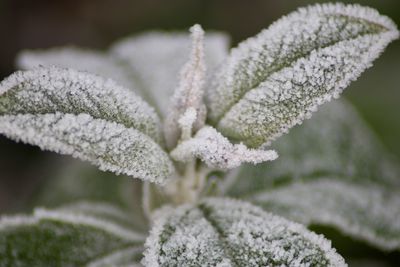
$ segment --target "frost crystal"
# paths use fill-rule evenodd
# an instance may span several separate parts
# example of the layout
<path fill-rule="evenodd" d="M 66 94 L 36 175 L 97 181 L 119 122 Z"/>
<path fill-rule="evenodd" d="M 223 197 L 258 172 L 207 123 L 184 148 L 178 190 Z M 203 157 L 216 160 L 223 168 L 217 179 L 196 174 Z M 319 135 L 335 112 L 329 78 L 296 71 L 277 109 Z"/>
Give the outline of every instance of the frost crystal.
<path fill-rule="evenodd" d="M 398 31 L 391 20 L 379 14 L 374 10 L 356 5 L 324 4 L 301 9 L 281 19 L 255 37 L 247 40 L 233 50 L 209 85 L 208 101 L 210 110 L 209 116 L 223 134 L 235 140 L 240 140 L 251 146 L 257 146 L 275 139 L 294 125 L 299 124 L 322 104 L 339 95 L 344 88 L 361 74 L 392 40 L 398 38 Z"/>
<path fill-rule="evenodd" d="M 231 144 L 228 139 L 223 136 L 212 127 L 207 126 L 199 130 L 194 137 L 181 143 L 171 152 L 171 156 L 176 160 L 186 162 L 193 160 L 194 157 L 197 157 L 204 161 L 209 166 L 221 169 L 229 169 L 237 167 L 245 162 L 249 162 L 255 164 L 267 161 L 275 160 L 278 156 L 276 152 L 272 150 L 263 150 L 249 149 L 243 144 Z"/>
<path fill-rule="evenodd" d="M 302 226 L 265 212 L 261 209 L 244 202 L 226 199 L 212 199 L 201 200 L 196 206 L 186 205 L 175 208 L 163 208 L 155 214 L 155 224 L 145 244 L 146 249 L 143 264 L 151 267 L 164 266 L 239 266 L 245 267 L 272 266 L 346 266 L 342 258 L 332 249 L 329 241 L 309 231 Z"/>
<path fill-rule="evenodd" d="M 189 61 L 183 67 L 180 74 L 180 82 L 171 100 L 171 106 L 165 121 L 164 129 L 167 145 L 170 148 L 175 147 L 179 138 L 181 131 L 192 129 L 196 130 L 200 128 L 204 125 L 206 108 L 203 103 L 203 86 L 205 78 L 204 45 L 204 32 L 199 25 L 194 25 L 190 30 L 192 34 L 192 49 Z M 192 115 L 194 109 L 195 113 L 194 120 L 191 125 L 187 123 L 180 129 L 180 125 L 178 122 L 181 116 L 186 113 L 189 109 Z"/>

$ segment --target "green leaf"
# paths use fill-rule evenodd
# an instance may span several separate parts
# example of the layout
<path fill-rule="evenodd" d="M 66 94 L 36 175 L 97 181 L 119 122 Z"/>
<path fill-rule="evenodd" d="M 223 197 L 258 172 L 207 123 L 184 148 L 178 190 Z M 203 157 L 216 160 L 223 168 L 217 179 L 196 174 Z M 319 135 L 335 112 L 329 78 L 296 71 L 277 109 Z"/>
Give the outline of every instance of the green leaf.
<path fill-rule="evenodd" d="M 174 89 L 178 87 L 178 80 L 179 72 L 187 60 L 190 54 L 191 42 L 190 37 L 187 33 L 150 32 L 122 40 L 111 47 L 111 54 L 116 58 L 127 64 L 136 79 L 142 86 L 147 101 L 156 105 L 160 114 L 163 118 L 169 109 L 169 100 L 173 94 Z M 205 58 L 207 69 L 211 75 L 216 67 L 227 55 L 229 41 L 226 35 L 219 33 L 207 33 L 204 39 Z"/>
<path fill-rule="evenodd" d="M 83 210 L 70 207 L 56 210 L 36 209 L 32 216 L 20 216 L 4 217 L 0 219 L 0 266 L 102 266 L 108 261 L 113 267 L 127 262 L 138 263 L 141 257 L 137 254 L 141 251 L 144 237 L 142 233 L 136 232 L 126 225 L 119 224 L 120 217 L 125 215 L 117 209 L 110 209 L 106 212 L 98 212 L 98 205 L 94 205 L 90 208 Z"/>
<path fill-rule="evenodd" d="M 275 216 L 247 203 L 234 200 L 209 198 L 204 200 L 197 204 L 181 206 L 177 208 L 167 207 L 160 210 L 155 214 L 155 224 L 145 244 L 144 265 L 153 267 L 162 266 L 267 266 L 346 266 L 342 257 L 331 248 L 329 241 L 311 232 L 300 225 Z"/>
<path fill-rule="evenodd" d="M 89 73 L 55 67 L 50 67 L 15 73 L 0 83 L 0 133 L 15 140 L 36 145 L 44 149 L 70 155 L 91 162 L 103 170 L 107 170 L 155 182 L 162 183 L 169 177 L 173 170 L 172 163 L 159 144 L 161 137 L 158 118 L 153 109 L 137 96 L 110 80 L 106 80 L 98 76 Z"/>
<path fill-rule="evenodd" d="M 256 36 L 245 41 L 233 50 L 209 84 L 208 104 L 210 120 L 221 133 L 235 141 L 241 141 L 250 146 L 256 147 L 273 140 L 289 130 L 288 129 L 310 117 L 312 112 L 320 105 L 338 96 L 349 83 L 357 78 L 367 68 L 371 66 L 371 62 L 379 56 L 384 48 L 392 41 L 398 37 L 398 32 L 393 22 L 372 9 L 355 5 L 331 4 L 322 4 L 300 9 L 279 20 Z"/>
<path fill-rule="evenodd" d="M 280 155 L 280 159 L 268 164 L 261 164 L 256 167 L 250 166 L 244 166 L 235 173 L 230 175 L 221 187 L 226 194 L 236 197 L 240 196 L 261 206 L 267 210 L 308 225 L 313 224 L 333 226 L 345 234 L 359 240 L 363 240 L 375 246 L 385 250 L 400 249 L 400 172 L 396 163 L 388 155 L 376 138 L 347 102 L 334 102 L 325 107 L 309 121 L 299 127 L 292 130 L 290 134 L 277 141 L 273 146 Z"/>

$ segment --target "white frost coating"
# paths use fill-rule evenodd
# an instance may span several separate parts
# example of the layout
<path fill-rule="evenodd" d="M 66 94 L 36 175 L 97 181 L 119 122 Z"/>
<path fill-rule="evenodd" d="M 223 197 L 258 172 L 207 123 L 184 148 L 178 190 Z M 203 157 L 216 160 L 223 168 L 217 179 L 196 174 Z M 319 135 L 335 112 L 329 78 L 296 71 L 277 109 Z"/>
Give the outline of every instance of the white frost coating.
<path fill-rule="evenodd" d="M 161 139 L 159 126 L 160 123 L 158 117 L 153 108 L 132 92 L 120 86 L 110 79 L 105 79 L 99 76 L 85 72 L 55 67 L 43 68 L 41 67 L 33 70 L 19 71 L 14 73 L 0 83 L 0 115 L 11 115 L 31 113 L 31 114 L 44 113 L 53 113 L 58 112 L 75 114 L 86 113 L 95 118 L 103 119 L 123 124 L 127 127 L 131 127 L 136 129 L 151 137 L 158 143 Z"/>
<path fill-rule="evenodd" d="M 328 225 L 336 227 L 342 232 L 355 238 L 364 240 L 373 245 L 385 250 L 395 250 L 400 248 L 400 191 L 393 188 L 389 189 L 384 187 L 372 184 L 357 184 L 340 180 L 334 177 L 328 177 L 316 181 L 297 183 L 282 188 L 253 195 L 250 200 L 266 208 L 267 210 L 296 221 L 306 224 L 315 224 Z"/>
<path fill-rule="evenodd" d="M 210 198 L 201 201 L 196 206 L 186 205 L 175 208 L 164 208 L 157 212 L 155 218 L 155 224 L 145 244 L 146 249 L 144 259 L 142 263 L 146 266 L 240 266 L 244 267 L 273 266 L 346 266 L 343 259 L 331 246 L 330 242 L 322 236 L 314 234 L 301 225 L 267 213 L 261 209 L 244 202 L 234 200 Z"/>
<path fill-rule="evenodd" d="M 237 167 L 246 162 L 257 164 L 262 162 L 275 160 L 278 156 L 276 152 L 272 150 L 264 150 L 248 149 L 244 144 L 232 144 L 228 139 L 223 136 L 212 127 L 207 126 L 199 130 L 194 137 L 181 143 L 171 152 L 171 156 L 176 160 L 186 162 L 193 160 L 194 157 L 198 157 L 208 165 L 212 167 L 223 169 L 229 169 Z"/>
<path fill-rule="evenodd" d="M 151 138 L 132 128 L 126 128 L 124 125 L 100 119 L 95 119 L 89 115 L 85 114 L 76 115 L 56 113 L 54 114 L 42 114 L 34 115 L 30 114 L 10 115 L 6 115 L 0 116 L 0 133 L 12 139 L 26 143 L 37 145 L 42 149 L 69 155 L 92 163 L 105 171 L 112 171 L 118 174 L 122 173 L 134 177 L 139 178 L 153 182 L 162 183 L 172 174 L 174 169 L 171 161 L 168 156 Z"/>
<path fill-rule="evenodd" d="M 27 70 L 28 69 L 33 69 L 42 66 L 48 67 L 55 66 L 66 68 L 70 68 L 81 71 L 85 71 L 99 75 L 107 78 L 111 78 L 127 88 L 137 91 L 138 86 L 128 72 L 119 61 L 104 53 L 90 50 L 73 47 L 60 47 L 58 48 L 54 48 L 47 50 L 25 50 L 19 53 L 16 60 L 16 64 L 18 68 Z"/>
<path fill-rule="evenodd" d="M 248 39 L 235 48 L 207 87 L 209 88 L 208 100 L 211 119 L 225 135 L 234 139 L 246 141 L 248 145 L 257 146 L 272 140 L 288 130 L 287 129 L 309 117 L 312 111 L 319 105 L 338 95 L 349 83 L 360 75 L 393 39 L 398 38 L 398 32 L 393 22 L 371 9 L 354 5 L 332 4 L 325 4 L 301 9 L 279 20 L 255 37 Z"/>
<path fill-rule="evenodd" d="M 183 205 L 178 208 L 165 206 L 153 213 L 153 221 L 155 222 L 148 238 L 146 239 L 144 257 L 141 263 L 145 266 L 157 267 L 162 266 L 212 266 L 230 260 L 224 254 L 223 248 L 219 243 L 217 231 L 211 226 L 203 216 L 202 212 L 189 205 Z M 161 239 L 165 239 L 162 245 Z M 161 252 L 165 256 L 160 256 Z"/>
<path fill-rule="evenodd" d="M 152 103 L 154 102 L 160 111 L 160 115 L 165 116 L 170 105 L 166 100 L 170 99 L 178 85 L 178 80 L 179 72 L 184 64 L 187 62 L 187 57 L 190 53 L 191 40 L 186 33 L 170 32 L 150 32 L 125 39 L 115 44 L 111 49 L 111 54 L 129 65 L 134 75 L 138 79 Z M 205 60 L 209 74 L 213 72 L 215 68 L 227 55 L 229 43 L 229 39 L 224 33 L 208 32 L 204 39 Z"/>
<path fill-rule="evenodd" d="M 341 92 L 367 68 L 371 66 L 370 62 L 380 55 L 382 49 L 391 38 L 383 38 L 394 34 L 389 32 L 378 36 L 368 35 L 349 41 L 343 41 L 333 46 L 313 51 L 307 59 L 299 59 L 296 63 L 273 74 L 264 82 L 249 92 L 236 104 L 225 115 L 219 123 L 217 128 L 224 132 L 229 132 L 229 136 L 235 139 L 244 140 L 250 139 L 249 144 L 253 146 L 260 145 L 266 141 L 270 142 L 289 130 L 288 129 L 310 117 L 312 112 L 316 111 L 318 106 L 334 98 L 338 98 Z"/>
<path fill-rule="evenodd" d="M 203 87 L 206 71 L 204 53 L 204 32 L 200 25 L 195 25 L 190 28 L 192 39 L 192 49 L 189 60 L 183 67 L 180 73 L 180 79 L 179 84 L 174 93 L 171 99 L 171 104 L 165 120 L 164 129 L 165 137 L 167 145 L 170 148 L 175 147 L 179 139 L 181 133 L 184 129 L 180 129 L 178 121 L 189 109 L 194 109 L 197 115 L 192 125 L 185 125 L 185 130 L 193 128 L 195 130 L 199 129 L 204 125 L 206 108 L 203 102 Z"/>
<path fill-rule="evenodd" d="M 49 210 L 41 208 L 34 209 L 34 214 L 33 216 L 39 220 L 47 219 L 50 220 L 54 220 L 67 223 L 79 225 L 84 225 L 94 227 L 110 233 L 122 239 L 138 242 L 145 240 L 145 235 L 135 232 L 106 220 L 101 220 L 97 217 L 93 217 L 73 212 L 52 210 Z"/>

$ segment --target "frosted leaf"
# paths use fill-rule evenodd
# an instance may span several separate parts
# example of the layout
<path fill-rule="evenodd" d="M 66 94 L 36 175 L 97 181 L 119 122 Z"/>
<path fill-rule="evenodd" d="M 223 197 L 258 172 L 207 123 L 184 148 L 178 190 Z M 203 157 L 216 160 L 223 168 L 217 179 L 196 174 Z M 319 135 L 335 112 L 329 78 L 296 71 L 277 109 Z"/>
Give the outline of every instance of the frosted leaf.
<path fill-rule="evenodd" d="M 307 118 L 322 104 L 333 98 L 337 98 L 344 88 L 361 74 L 392 40 L 398 38 L 398 31 L 391 20 L 372 9 L 355 5 L 331 4 L 323 4 L 300 9 L 276 22 L 256 36 L 245 41 L 232 51 L 209 85 L 208 102 L 210 119 L 224 135 L 234 140 L 242 141 L 251 146 L 258 146 L 266 142 L 270 142 Z"/>
<path fill-rule="evenodd" d="M 205 74 L 206 68 L 204 60 L 204 32 L 200 25 L 195 25 L 190 29 L 192 38 L 192 49 L 189 60 L 183 67 L 180 73 L 180 77 L 179 84 L 174 93 L 171 99 L 171 105 L 167 114 L 164 125 L 164 130 L 167 146 L 171 148 L 175 147 L 180 137 L 181 133 L 190 136 L 193 127 L 195 131 L 204 125 L 205 117 L 205 106 L 203 102 L 203 86 L 205 78 Z M 184 120 L 184 123 L 180 122 L 182 116 Z M 188 117 L 193 120 L 194 121 L 188 121 Z M 190 114 L 186 114 L 189 110 Z"/>
<path fill-rule="evenodd" d="M 165 266 L 239 266 L 243 267 L 252 266 L 347 266 L 341 256 L 337 254 L 326 239 L 311 232 L 300 225 L 266 212 L 259 208 L 244 202 L 233 200 L 212 198 L 203 200 L 194 206 L 186 205 L 175 208 L 164 208 L 155 213 L 156 222 L 145 244 L 145 249 L 143 264 L 150 267 Z"/>
<path fill-rule="evenodd" d="M 237 167 L 246 161 L 255 164 L 267 161 L 275 160 L 278 156 L 274 150 L 249 149 L 244 144 L 233 144 L 213 128 L 209 126 L 206 126 L 199 130 L 194 137 L 182 142 L 171 152 L 171 156 L 176 160 L 186 162 L 193 160 L 195 157 L 199 158 L 209 166 L 221 169 L 229 169 Z"/>
<path fill-rule="evenodd" d="M 105 257 L 105 255 L 114 255 L 117 251 L 121 251 L 125 250 L 129 247 L 142 247 L 144 236 L 116 223 L 108 218 L 104 219 L 75 211 L 71 210 L 58 210 L 36 209 L 32 216 L 20 216 L 2 217 L 0 220 L 0 266 L 82 266 L 88 263 Z"/>
<path fill-rule="evenodd" d="M 138 88 L 139 85 L 135 83 L 134 78 L 118 59 L 113 58 L 105 53 L 73 47 L 61 47 L 45 50 L 25 50 L 19 53 L 15 63 L 19 69 L 26 69 L 24 70 L 33 69 L 42 66 L 48 67 L 55 66 L 75 69 L 81 71 L 85 71 L 99 75 L 107 78 L 111 78 L 128 89 L 137 89 L 134 91 L 139 91 Z"/>
<path fill-rule="evenodd" d="M 173 172 L 173 166 L 167 155 L 157 143 L 161 140 L 159 129 L 159 120 L 152 108 L 132 93 L 114 83 L 112 80 L 105 80 L 98 76 L 69 69 L 53 68 L 39 68 L 34 70 L 14 73 L 0 84 L 0 132 L 10 138 L 39 146 L 45 149 L 72 156 L 89 161 L 97 166 L 102 170 L 107 170 L 155 182 L 162 183 Z"/>
<path fill-rule="evenodd" d="M 366 241 L 372 245 L 386 250 L 399 248 L 400 219 L 399 190 L 400 185 L 398 164 L 391 159 L 376 138 L 347 102 L 336 101 L 325 106 L 310 120 L 300 127 L 294 128 L 290 133 L 274 143 L 273 148 L 279 151 L 280 158 L 272 163 L 255 166 L 244 166 L 230 175 L 222 186 L 224 193 L 231 196 L 244 198 L 262 206 L 267 210 L 300 222 L 310 224 L 319 224 L 333 226 L 343 233 L 357 239 Z"/>
<path fill-rule="evenodd" d="M 318 180 L 301 183 L 296 183 L 264 193 L 255 194 L 250 199 L 267 210 L 273 212 L 290 219 L 304 224 L 323 225 L 331 226 L 339 229 L 345 234 L 360 239 L 364 240 L 370 244 L 384 250 L 400 250 L 400 190 L 397 188 L 390 189 L 376 185 L 370 184 L 355 184 L 343 181 L 339 178 L 329 176 L 325 178 L 321 177 Z"/>
<path fill-rule="evenodd" d="M 39 68 L 32 70 L 16 72 L 1 82 L 0 87 L 0 115 L 33 114 L 40 114 L 60 112 L 78 115 L 82 113 L 88 114 L 97 119 L 103 119 L 121 124 L 129 128 L 134 128 L 151 137 L 157 142 L 161 140 L 159 125 L 159 120 L 153 108 L 133 93 L 115 83 L 113 80 L 107 79 L 85 72 L 55 67 Z"/>
<path fill-rule="evenodd" d="M 58 153 L 72 156 L 90 162 L 99 167 L 100 170 L 114 172 L 118 174 L 124 174 L 153 182 L 162 183 L 170 176 L 173 170 L 172 164 L 168 156 L 151 138 L 132 128 L 127 128 L 120 124 L 100 119 L 96 119 L 86 114 L 75 115 L 69 114 L 56 113 L 52 114 L 42 114 L 34 115 L 30 114 L 8 115 L 0 116 L 0 133 L 14 140 L 39 146 L 41 149 L 53 151 Z"/>
<path fill-rule="evenodd" d="M 127 64 L 130 68 L 135 77 L 141 84 L 148 101 L 156 105 L 160 114 L 164 117 L 167 113 L 169 106 L 168 99 L 173 95 L 174 89 L 178 87 L 179 77 L 179 72 L 184 64 L 187 62 L 188 55 L 190 54 L 191 40 L 188 34 L 175 32 L 151 32 L 128 38 L 116 43 L 111 49 L 111 54 Z M 215 68 L 226 56 L 228 51 L 229 39 L 225 34 L 211 32 L 206 34 L 204 39 L 205 59 L 209 74 L 213 73 Z"/>

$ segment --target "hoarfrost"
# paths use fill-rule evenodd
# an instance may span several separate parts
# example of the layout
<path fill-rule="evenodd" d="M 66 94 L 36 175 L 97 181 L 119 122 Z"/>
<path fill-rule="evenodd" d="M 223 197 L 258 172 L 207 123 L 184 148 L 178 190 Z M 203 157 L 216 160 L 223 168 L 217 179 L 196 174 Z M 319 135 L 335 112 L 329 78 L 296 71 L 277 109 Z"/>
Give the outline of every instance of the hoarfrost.
<path fill-rule="evenodd" d="M 221 169 L 229 169 L 237 167 L 246 161 L 255 164 L 267 161 L 275 160 L 278 156 L 276 152 L 272 150 L 264 150 L 248 149 L 244 144 L 233 144 L 213 128 L 209 126 L 206 126 L 199 130 L 194 137 L 182 142 L 171 152 L 171 156 L 176 160 L 186 162 L 193 160 L 193 158 L 198 157 L 209 166 Z"/>
<path fill-rule="evenodd" d="M 210 198 L 201 201 L 195 205 L 186 205 L 175 208 L 164 208 L 155 213 L 155 224 L 145 244 L 146 249 L 143 264 L 151 267 L 164 266 L 274 266 L 347 266 L 342 258 L 331 247 L 330 242 L 323 237 L 315 234 L 298 224 L 290 222 L 282 218 L 265 212 L 261 209 L 244 202 L 234 200 Z"/>

